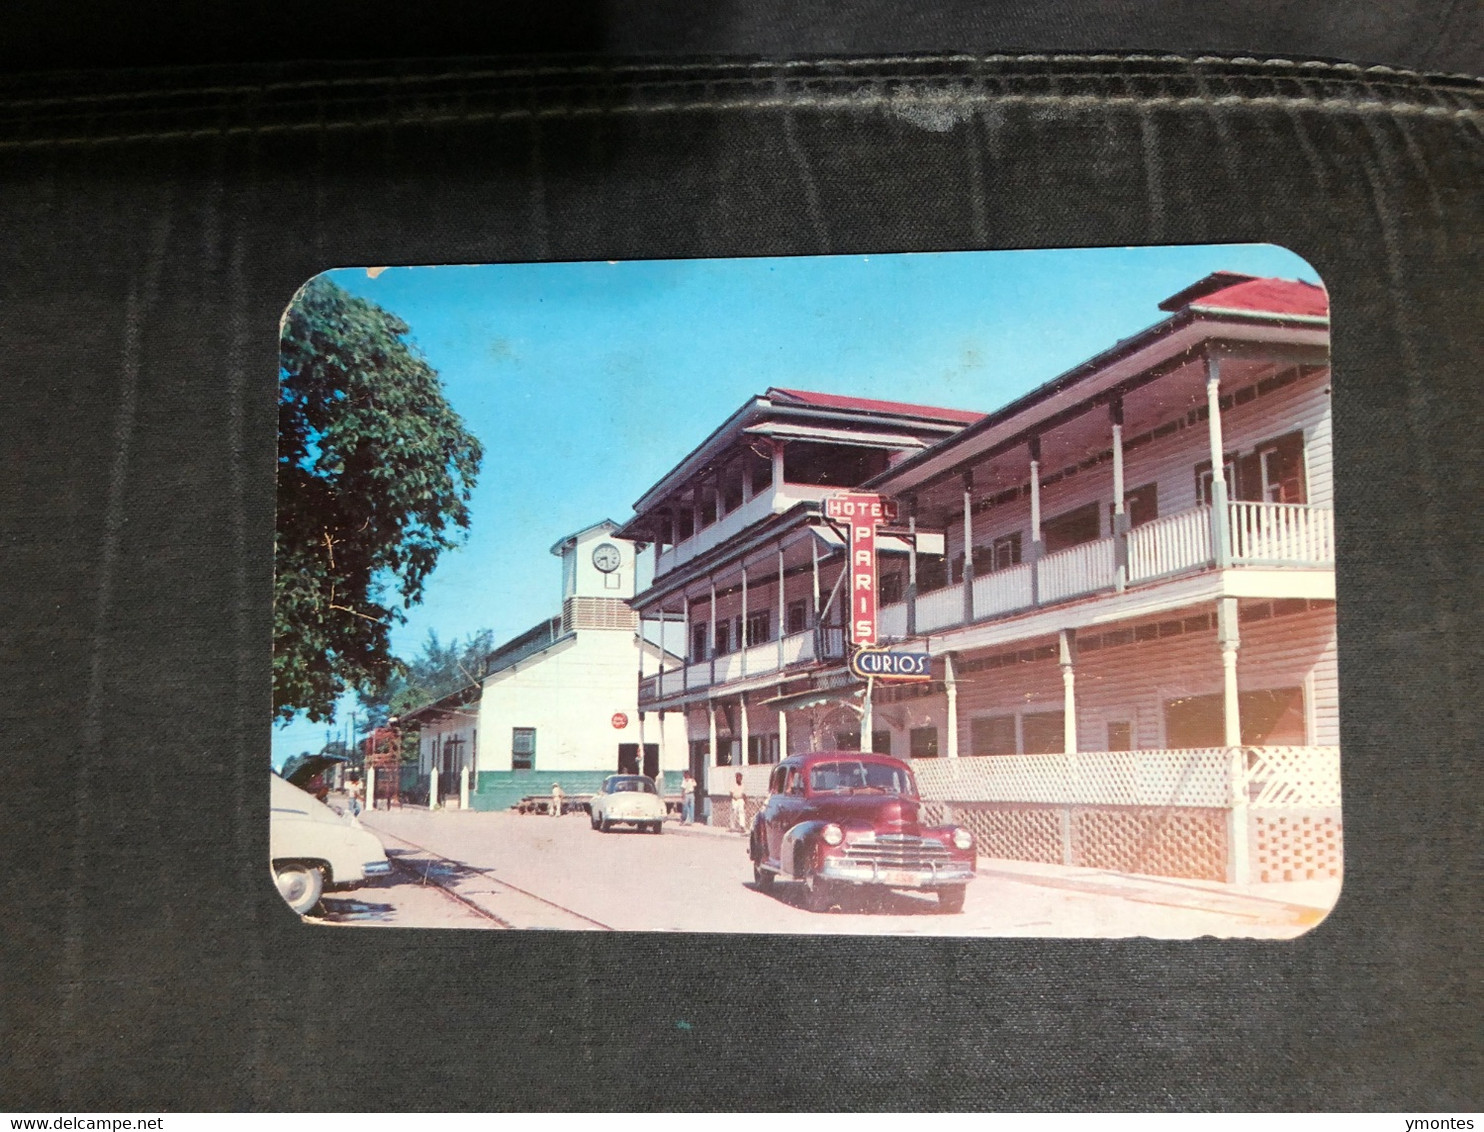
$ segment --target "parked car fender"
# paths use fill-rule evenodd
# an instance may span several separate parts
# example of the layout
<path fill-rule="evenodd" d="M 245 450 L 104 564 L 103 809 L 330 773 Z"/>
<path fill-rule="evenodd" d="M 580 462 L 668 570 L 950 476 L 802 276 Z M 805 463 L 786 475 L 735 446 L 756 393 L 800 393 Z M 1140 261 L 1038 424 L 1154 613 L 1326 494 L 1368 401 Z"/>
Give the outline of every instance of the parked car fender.
<path fill-rule="evenodd" d="M 787 831 L 780 846 L 779 863 L 780 874 L 787 878 L 802 880 L 812 873 L 817 863 L 817 857 L 822 832 L 829 823 L 821 820 L 809 820 L 795 825 Z"/>

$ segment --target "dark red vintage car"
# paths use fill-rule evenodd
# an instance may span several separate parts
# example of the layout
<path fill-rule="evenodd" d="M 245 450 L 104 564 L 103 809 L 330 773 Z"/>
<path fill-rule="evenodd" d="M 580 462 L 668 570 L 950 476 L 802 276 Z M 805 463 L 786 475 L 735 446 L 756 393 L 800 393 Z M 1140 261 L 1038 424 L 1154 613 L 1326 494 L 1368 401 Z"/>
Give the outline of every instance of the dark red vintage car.
<path fill-rule="evenodd" d="M 769 799 L 754 824 L 749 845 L 757 887 L 766 889 L 777 877 L 802 883 L 807 908 L 823 912 L 837 904 L 844 885 L 934 891 L 944 912 L 962 911 L 968 882 L 976 875 L 976 848 L 970 831 L 958 826 L 923 827 L 920 822 L 921 803 L 910 768 L 903 762 L 885 755 L 833 750 L 789 757 L 774 768 L 769 780 Z"/>

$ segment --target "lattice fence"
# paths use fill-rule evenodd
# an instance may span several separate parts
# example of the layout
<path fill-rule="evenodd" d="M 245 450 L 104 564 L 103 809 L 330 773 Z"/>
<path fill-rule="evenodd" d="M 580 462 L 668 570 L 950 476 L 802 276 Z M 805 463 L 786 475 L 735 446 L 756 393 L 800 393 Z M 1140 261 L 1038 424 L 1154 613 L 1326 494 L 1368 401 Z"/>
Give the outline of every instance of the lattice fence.
<path fill-rule="evenodd" d="M 1224 806 L 1231 797 L 1229 753 L 1221 748 L 1181 750 L 1154 750 L 999 756 L 914 761 L 913 766 L 923 797 L 958 801 L 1013 802 L 1135 806 Z"/>
<path fill-rule="evenodd" d="M 1251 816 L 1251 847 L 1254 880 L 1265 882 L 1294 881 L 1339 878 L 1343 875 L 1343 837 L 1339 809 L 1317 809 L 1311 812 L 1295 812 L 1291 810 L 1254 810 Z"/>
<path fill-rule="evenodd" d="M 967 803 L 952 807 L 951 818 L 945 813 L 937 820 L 951 822 L 967 827 L 974 835 L 982 856 L 1058 864 L 1064 862 L 1063 815 L 1060 807 L 1038 806 L 1019 806 Z"/>
<path fill-rule="evenodd" d="M 1076 807 L 1071 814 L 1073 863 L 1086 867 L 1105 868 L 1123 872 L 1218 880 L 1227 878 L 1228 841 L 1225 811 L 1214 809 Z"/>
<path fill-rule="evenodd" d="M 1338 807 L 1340 803 L 1340 780 L 1339 751 L 1338 747 L 1272 747 L 1247 749 L 1247 791 L 1253 807 Z"/>

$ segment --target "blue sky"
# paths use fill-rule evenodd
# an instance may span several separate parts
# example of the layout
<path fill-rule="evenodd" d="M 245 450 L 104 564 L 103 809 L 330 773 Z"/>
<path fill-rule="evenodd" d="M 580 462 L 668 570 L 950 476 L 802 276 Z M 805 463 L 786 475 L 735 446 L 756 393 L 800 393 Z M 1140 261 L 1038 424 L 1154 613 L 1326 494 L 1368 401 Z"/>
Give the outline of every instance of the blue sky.
<path fill-rule="evenodd" d="M 899 255 L 418 267 L 330 271 L 337 283 L 399 315 L 444 382 L 447 398 L 486 447 L 468 541 L 439 562 L 422 602 L 392 634 L 394 650 L 411 656 L 432 628 L 445 640 L 489 627 L 503 640 L 559 610 L 559 562 L 547 552 L 558 539 L 606 517 L 622 522 L 639 496 L 751 395 L 779 386 L 990 411 L 1161 318 L 1158 302 L 1218 268 L 1318 282 L 1314 269 L 1294 254 L 1269 244 Z M 322 746 L 331 727 L 298 722 L 273 729 L 274 761 Z"/>

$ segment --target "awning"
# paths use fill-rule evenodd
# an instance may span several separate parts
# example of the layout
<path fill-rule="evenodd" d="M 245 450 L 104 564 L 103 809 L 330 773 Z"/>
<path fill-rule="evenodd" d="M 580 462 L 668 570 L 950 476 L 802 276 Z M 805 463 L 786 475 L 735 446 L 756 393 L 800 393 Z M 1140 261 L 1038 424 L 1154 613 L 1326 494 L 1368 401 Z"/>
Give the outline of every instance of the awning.
<path fill-rule="evenodd" d="M 944 536 L 942 532 L 918 532 L 916 536 L 918 553 L 926 555 L 942 555 L 944 551 Z M 876 540 L 877 552 L 899 553 L 908 554 L 911 548 L 909 539 L 904 536 L 878 534 Z M 844 539 L 832 526 L 820 524 L 811 528 L 826 548 L 833 550 L 844 547 Z"/>
<path fill-rule="evenodd" d="M 780 711 L 801 709 L 837 703 L 845 703 L 863 693 L 865 684 L 853 683 L 847 685 L 818 689 L 781 696 L 761 701 L 759 706 L 771 707 Z"/>
<path fill-rule="evenodd" d="M 866 447 L 893 449 L 921 449 L 928 446 L 920 437 L 907 432 L 871 432 L 797 423 L 767 421 L 744 429 L 746 435 L 766 436 L 771 438 L 803 440 L 824 443 L 835 443 Z"/>

